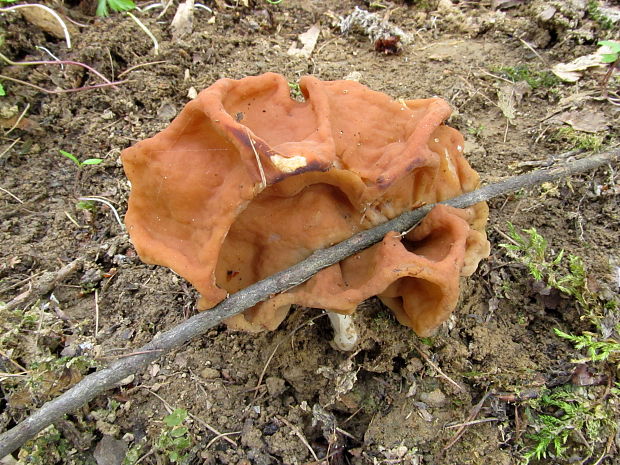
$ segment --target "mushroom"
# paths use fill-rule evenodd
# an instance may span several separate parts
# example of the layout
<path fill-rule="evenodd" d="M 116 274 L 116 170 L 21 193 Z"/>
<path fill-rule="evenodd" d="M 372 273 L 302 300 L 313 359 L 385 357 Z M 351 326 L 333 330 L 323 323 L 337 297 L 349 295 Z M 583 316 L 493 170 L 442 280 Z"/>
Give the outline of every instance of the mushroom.
<path fill-rule="evenodd" d="M 307 76 L 299 81 L 305 102 L 291 100 L 285 77 L 271 73 L 237 80 L 221 79 L 200 93 L 164 131 L 123 151 L 122 161 L 132 187 L 126 221 L 133 245 L 144 262 L 167 266 L 191 282 L 201 294 L 198 309 L 207 310 L 232 293 L 303 260 L 315 250 L 326 247 L 416 207 L 444 200 L 477 188 L 480 179 L 463 157 L 463 135 L 443 123 L 452 111 L 443 99 L 397 100 L 352 81 L 323 81 Z M 424 337 L 437 328 L 455 308 L 459 294 L 459 277 L 471 274 L 490 249 L 484 230 L 488 215 L 488 207 L 483 203 L 463 210 L 439 205 L 415 229 L 404 235 L 389 232 L 380 243 L 318 273 L 311 280 L 227 320 L 228 327 L 252 331 L 273 330 L 284 320 L 292 304 L 326 309 L 341 315 L 351 315 L 362 301 L 376 294 L 394 312 L 398 320 Z M 336 332 L 335 345 L 352 348 L 351 319 L 329 315 Z"/>

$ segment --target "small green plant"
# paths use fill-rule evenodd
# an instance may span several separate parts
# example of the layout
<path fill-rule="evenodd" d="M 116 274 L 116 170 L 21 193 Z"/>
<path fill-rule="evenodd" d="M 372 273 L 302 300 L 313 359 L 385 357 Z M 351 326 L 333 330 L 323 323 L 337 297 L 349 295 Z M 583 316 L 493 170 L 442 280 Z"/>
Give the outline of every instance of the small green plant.
<path fill-rule="evenodd" d="M 491 70 L 514 82 L 518 82 L 523 81 L 527 82 L 532 89 L 536 89 L 541 87 L 546 88 L 550 88 L 556 86 L 561 82 L 559 78 L 552 73 L 547 71 L 536 71 L 532 70 L 526 65 L 516 65 L 518 66 L 513 66 L 494 68 Z"/>
<path fill-rule="evenodd" d="M 584 359 L 573 361 L 581 363 L 591 361 L 595 362 L 600 361 L 605 361 L 611 358 L 617 358 L 620 354 L 620 343 L 612 339 L 601 341 L 596 333 L 588 332 L 584 332 L 581 336 L 566 333 L 556 328 L 553 329 L 557 336 L 571 341 L 575 346 L 575 348 L 580 350 L 585 349 L 588 357 Z"/>
<path fill-rule="evenodd" d="M 76 207 L 79 209 L 85 210 L 92 211 L 95 209 L 95 203 L 92 201 L 87 200 L 85 201 L 81 200 L 76 203 Z"/>
<path fill-rule="evenodd" d="M 17 465 L 40 465 L 52 463 L 68 463 L 71 447 L 70 443 L 64 438 L 54 425 L 51 425 L 42 431 L 33 439 L 29 441 L 20 449 L 18 457 Z"/>
<path fill-rule="evenodd" d="M 483 124 L 479 124 L 479 125 L 475 127 L 471 127 L 467 129 L 468 134 L 469 134 L 477 138 L 481 138 L 485 129 L 486 129 L 484 125 Z"/>
<path fill-rule="evenodd" d="M 3 85 L 0 82 L 0 96 L 6 96 L 6 92 Z"/>
<path fill-rule="evenodd" d="M 604 444 L 610 432 L 617 430 L 617 425 L 613 417 L 613 411 L 606 408 L 604 403 L 590 398 L 584 388 L 566 385 L 548 391 L 538 398 L 528 401 L 526 414 L 529 419 L 529 424 L 536 432 L 525 435 L 535 444 L 523 456 L 526 464 L 533 459 L 540 460 L 552 455 L 558 458 L 565 457 L 568 439 L 573 435 L 584 438 L 582 442 L 587 449 L 588 457 L 593 455 L 595 446 Z"/>
<path fill-rule="evenodd" d="M 602 57 L 602 63 L 614 63 L 619 60 L 620 52 L 620 41 L 615 41 L 607 40 L 598 42 L 598 45 L 603 46 L 607 46 L 611 51 L 611 53 L 603 54 Z"/>
<path fill-rule="evenodd" d="M 132 0 L 98 0 L 98 7 L 97 5 L 96 15 L 102 17 L 108 17 L 109 13 L 108 7 L 115 12 L 119 12 L 133 10 L 136 6 Z"/>
<path fill-rule="evenodd" d="M 571 254 L 565 255 L 563 250 L 554 255 L 550 252 L 547 240 L 538 233 L 535 228 L 521 230 L 525 235 L 517 232 L 514 226 L 508 223 L 508 235 L 514 242 L 510 244 L 500 244 L 500 247 L 505 248 L 510 256 L 526 266 L 529 274 L 538 281 L 542 281 L 548 286 L 574 299 L 584 312 L 584 318 L 588 319 L 596 328 L 601 329 L 601 322 L 606 315 L 610 315 L 617 311 L 617 303 L 613 301 L 604 302 L 588 289 L 587 272 L 583 260 L 578 256 Z"/>
<path fill-rule="evenodd" d="M 551 140 L 564 141 L 571 145 L 572 147 L 589 151 L 598 151 L 603 147 L 604 136 L 601 135 L 579 132 L 568 126 L 562 126 L 556 130 L 555 134 L 551 136 Z"/>
<path fill-rule="evenodd" d="M 303 95 L 301 91 L 299 83 L 288 82 L 289 87 L 291 99 L 292 98 L 296 100 L 303 100 Z"/>
<path fill-rule="evenodd" d="M 612 29 L 614 24 L 612 20 L 603 14 L 600 10 L 599 6 L 599 2 L 595 0 L 590 0 L 587 4 L 586 9 L 589 16 L 603 29 Z"/>
<path fill-rule="evenodd" d="M 500 244 L 500 247 L 505 248 L 510 256 L 524 264 L 527 268 L 530 275 L 537 281 L 544 281 L 547 285 L 570 295 L 581 295 L 585 286 L 585 272 L 582 261 L 578 256 L 569 255 L 570 267 L 570 273 L 563 276 L 560 265 L 564 257 L 563 249 L 554 257 L 549 258 L 548 241 L 533 228 L 521 230 L 526 235 L 521 235 L 512 224 L 508 223 L 508 234 L 514 243 L 508 244 Z"/>
<path fill-rule="evenodd" d="M 190 437 L 188 428 L 182 425 L 189 413 L 184 409 L 177 408 L 169 415 L 163 418 L 165 426 L 157 440 L 155 446 L 157 449 L 166 454 L 169 460 L 174 463 L 184 460 L 190 455 L 186 453 L 192 442 Z"/>
<path fill-rule="evenodd" d="M 74 162 L 74 163 L 79 169 L 86 165 L 95 165 L 100 164 L 103 160 L 99 158 L 92 158 L 81 161 L 74 155 L 70 153 L 63 150 L 59 150 L 60 154 Z"/>

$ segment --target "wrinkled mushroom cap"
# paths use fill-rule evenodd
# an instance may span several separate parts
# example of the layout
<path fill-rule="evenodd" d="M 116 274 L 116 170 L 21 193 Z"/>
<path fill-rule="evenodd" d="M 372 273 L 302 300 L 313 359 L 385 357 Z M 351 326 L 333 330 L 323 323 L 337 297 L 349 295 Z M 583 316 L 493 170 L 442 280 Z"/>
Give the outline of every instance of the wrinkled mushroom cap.
<path fill-rule="evenodd" d="M 442 99 L 398 101 L 353 81 L 324 82 L 309 76 L 299 81 L 305 102 L 290 99 L 288 82 L 280 75 L 270 73 L 238 80 L 221 79 L 199 94 L 164 131 L 123 151 L 122 160 L 132 187 L 126 220 L 132 241 L 144 262 L 167 266 L 191 282 L 201 294 L 199 308 L 210 309 L 226 296 L 308 257 L 315 249 L 327 247 L 418 206 L 444 200 L 476 188 L 480 179 L 463 158 L 463 138 L 458 131 L 443 125 L 451 110 Z M 419 226 L 404 237 L 392 232 L 382 242 L 319 273 L 307 282 L 254 307 L 228 321 L 228 325 L 249 330 L 275 329 L 285 317 L 292 303 L 350 314 L 366 298 L 377 294 L 404 324 L 425 336 L 445 320 L 458 302 L 459 276 L 471 274 L 490 249 L 483 230 L 489 214 L 485 203 L 461 210 L 443 206 L 435 208 Z"/>

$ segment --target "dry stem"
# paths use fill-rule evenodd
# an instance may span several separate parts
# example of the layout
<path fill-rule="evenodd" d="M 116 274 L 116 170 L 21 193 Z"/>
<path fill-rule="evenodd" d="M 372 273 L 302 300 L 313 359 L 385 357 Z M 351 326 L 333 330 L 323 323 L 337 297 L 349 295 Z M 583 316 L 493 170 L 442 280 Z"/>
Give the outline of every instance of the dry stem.
<path fill-rule="evenodd" d="M 195 315 L 177 326 L 156 336 L 153 340 L 136 351 L 141 353 L 119 359 L 106 368 L 91 374 L 60 396 L 49 402 L 13 428 L 0 435 L 0 457 L 4 457 L 21 446 L 36 434 L 68 413 L 79 408 L 102 392 L 115 387 L 128 376 L 138 372 L 172 349 L 182 346 L 194 338 L 204 334 L 210 329 L 223 321 L 279 293 L 284 292 L 304 282 L 321 270 L 338 262 L 376 243 L 391 231 L 403 232 L 410 228 L 430 211 L 434 205 L 426 205 L 374 228 L 361 232 L 334 246 L 316 251 L 304 261 L 250 286 L 230 296 L 211 310 Z M 594 169 L 618 160 L 620 156 L 620 149 L 614 149 L 566 164 L 554 169 L 537 171 L 503 180 L 441 203 L 462 208 L 528 187 L 555 180 Z"/>

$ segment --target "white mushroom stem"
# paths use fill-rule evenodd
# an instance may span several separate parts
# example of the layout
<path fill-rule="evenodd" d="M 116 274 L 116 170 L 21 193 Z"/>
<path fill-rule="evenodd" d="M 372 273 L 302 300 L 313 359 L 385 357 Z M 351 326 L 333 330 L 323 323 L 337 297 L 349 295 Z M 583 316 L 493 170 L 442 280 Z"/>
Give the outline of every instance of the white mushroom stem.
<path fill-rule="evenodd" d="M 333 345 L 340 350 L 346 351 L 350 351 L 354 349 L 358 340 L 358 335 L 352 316 L 339 314 L 327 310 L 327 314 L 334 331 Z"/>

